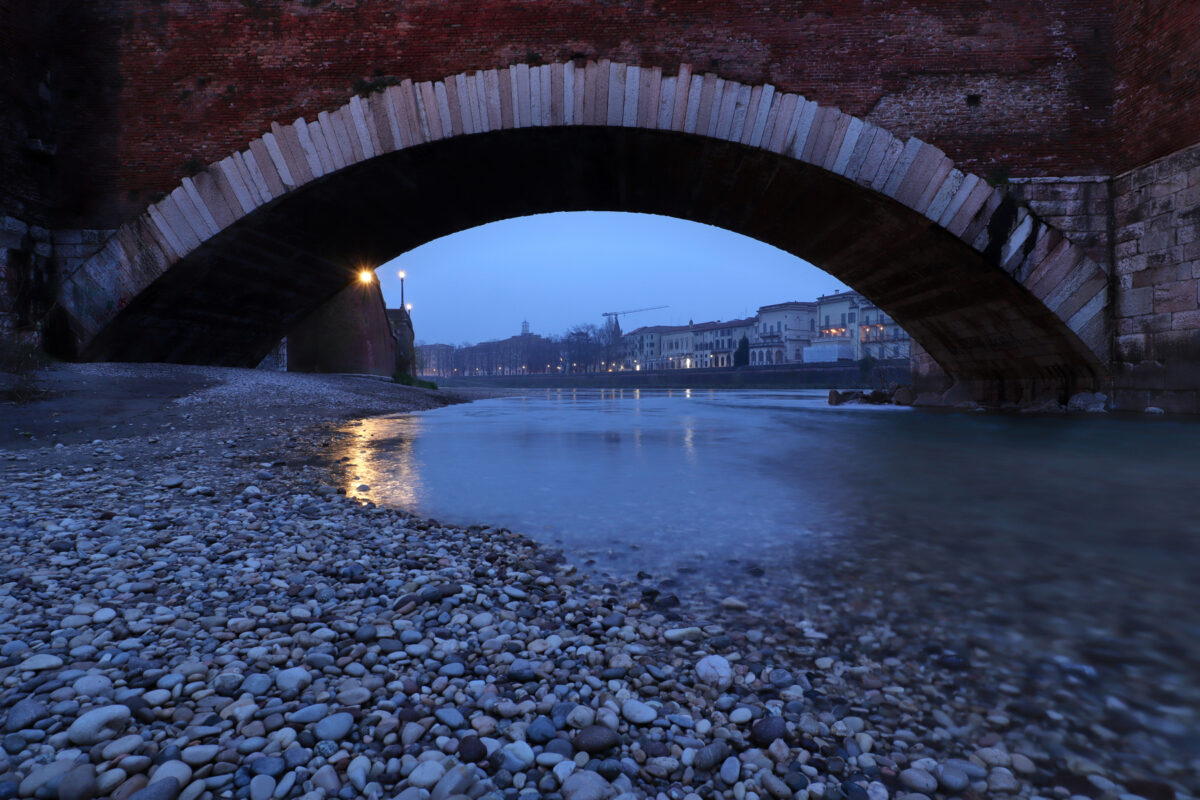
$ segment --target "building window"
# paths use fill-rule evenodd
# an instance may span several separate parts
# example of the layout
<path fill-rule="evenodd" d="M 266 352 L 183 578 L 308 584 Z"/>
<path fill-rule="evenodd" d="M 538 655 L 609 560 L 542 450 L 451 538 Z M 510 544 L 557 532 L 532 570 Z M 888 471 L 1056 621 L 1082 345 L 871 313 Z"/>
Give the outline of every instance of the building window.
<path fill-rule="evenodd" d="M 850 312 L 848 316 L 848 322 L 851 324 L 855 323 L 856 319 L 856 312 Z"/>

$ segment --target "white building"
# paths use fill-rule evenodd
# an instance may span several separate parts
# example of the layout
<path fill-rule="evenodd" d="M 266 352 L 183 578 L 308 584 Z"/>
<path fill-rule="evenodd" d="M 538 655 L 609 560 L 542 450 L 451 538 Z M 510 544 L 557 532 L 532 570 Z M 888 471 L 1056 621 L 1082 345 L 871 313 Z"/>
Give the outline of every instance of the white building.
<path fill-rule="evenodd" d="M 662 365 L 657 368 L 666 369 L 691 369 L 696 367 L 694 360 L 694 335 L 693 325 L 690 321 L 688 326 L 673 326 L 664 331 L 661 335 L 661 351 L 660 360 Z"/>
<path fill-rule="evenodd" d="M 758 311 L 754 337 L 751 341 L 751 365 L 770 365 L 802 362 L 804 349 L 817 335 L 817 304 L 812 302 L 790 301 L 761 307 Z"/>
<path fill-rule="evenodd" d="M 909 335 L 884 312 L 857 292 L 845 291 L 819 297 L 817 301 L 818 337 L 805 349 L 804 361 L 808 363 L 829 362 L 843 360 L 860 360 L 868 356 L 876 359 L 907 358 L 909 354 Z"/>
<path fill-rule="evenodd" d="M 858 342 L 859 350 L 859 358 L 867 357 L 878 359 L 908 358 L 910 354 L 910 338 L 906 331 L 902 328 L 883 311 L 869 301 L 863 299 L 859 312 L 860 318 Z"/>

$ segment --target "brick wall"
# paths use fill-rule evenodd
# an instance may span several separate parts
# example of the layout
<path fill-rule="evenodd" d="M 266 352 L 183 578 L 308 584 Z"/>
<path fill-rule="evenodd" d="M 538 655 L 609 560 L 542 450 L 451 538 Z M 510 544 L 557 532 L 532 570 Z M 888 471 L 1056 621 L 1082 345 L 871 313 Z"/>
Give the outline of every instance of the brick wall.
<path fill-rule="evenodd" d="M 530 62 L 602 57 L 673 68 L 683 61 L 746 83 L 771 82 L 939 146 L 966 167 L 986 175 L 1073 175 L 1106 172 L 1110 96 L 1111 3 L 1107 0 L 952 0 L 919 4 L 903 0 L 808 0 L 784 5 L 706 0 L 673 0 L 596 3 L 495 0 L 471 4 L 274 0 L 212 0 L 201 7 L 189 0 L 121 0 L 104 4 L 105 20 L 121 32 L 107 47 L 118 70 L 120 115 L 114 135 L 93 142 L 87 207 L 96 211 L 89 225 L 107 227 L 132 216 L 157 192 L 168 190 L 197 165 L 224 157 L 268 129 L 272 120 L 289 121 L 343 104 L 362 79 L 380 85 L 391 75 L 433 80 L 458 71 Z"/>
<path fill-rule="evenodd" d="M 1116 74 L 1113 108 L 1115 127 L 1113 173 L 1120 173 L 1200 142 L 1200 4 L 1193 0 L 1120 0 L 1113 3 L 1115 14 L 1115 43 L 1113 60 Z"/>

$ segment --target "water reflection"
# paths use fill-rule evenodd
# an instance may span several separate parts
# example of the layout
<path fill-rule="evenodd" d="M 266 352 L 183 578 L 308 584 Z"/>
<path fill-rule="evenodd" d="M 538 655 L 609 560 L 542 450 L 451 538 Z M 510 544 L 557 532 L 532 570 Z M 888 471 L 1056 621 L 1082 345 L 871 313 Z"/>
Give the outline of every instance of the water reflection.
<path fill-rule="evenodd" d="M 385 496 L 389 503 L 406 508 L 417 507 L 422 495 L 422 470 L 416 454 L 416 443 L 425 422 L 419 415 L 405 415 L 388 418 L 370 418 L 347 428 L 348 436 L 342 438 L 334 452 L 336 457 L 346 465 L 344 488 L 348 496 L 374 500 Z M 386 459 L 379 458 L 381 451 L 388 454 Z"/>

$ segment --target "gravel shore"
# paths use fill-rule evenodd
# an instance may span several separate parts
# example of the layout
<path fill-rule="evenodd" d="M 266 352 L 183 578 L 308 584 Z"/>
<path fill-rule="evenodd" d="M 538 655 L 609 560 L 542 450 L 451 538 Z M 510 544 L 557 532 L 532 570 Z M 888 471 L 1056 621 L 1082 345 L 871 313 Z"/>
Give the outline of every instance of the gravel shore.
<path fill-rule="evenodd" d="M 740 600 L 732 577 L 718 599 L 580 571 L 558 553 L 505 529 L 449 527 L 347 497 L 345 478 L 327 456 L 347 418 L 441 405 L 456 398 L 360 379 L 167 366 L 93 365 L 59 369 L 63 390 L 85 378 L 109 388 L 119 405 L 122 381 L 158 387 L 134 415 L 90 419 L 63 398 L 59 429 L 49 428 L 47 406 L 31 405 L 7 417 L 0 469 L 0 711 L 3 715 L 0 798 L 153 800 L 383 798 L 782 798 L 847 800 L 1014 797 L 1171 800 L 1196 794 L 1194 685 L 1146 687 L 1153 662 L 1100 648 L 1097 660 L 1122 665 L 1118 670 L 1049 655 L 1033 669 L 982 638 L 951 647 L 937 637 L 942 615 L 975 613 L 956 604 L 954 584 L 936 588 L 937 610 L 914 595 L 886 594 L 829 564 L 827 581 L 807 586 L 802 619 Z"/>

